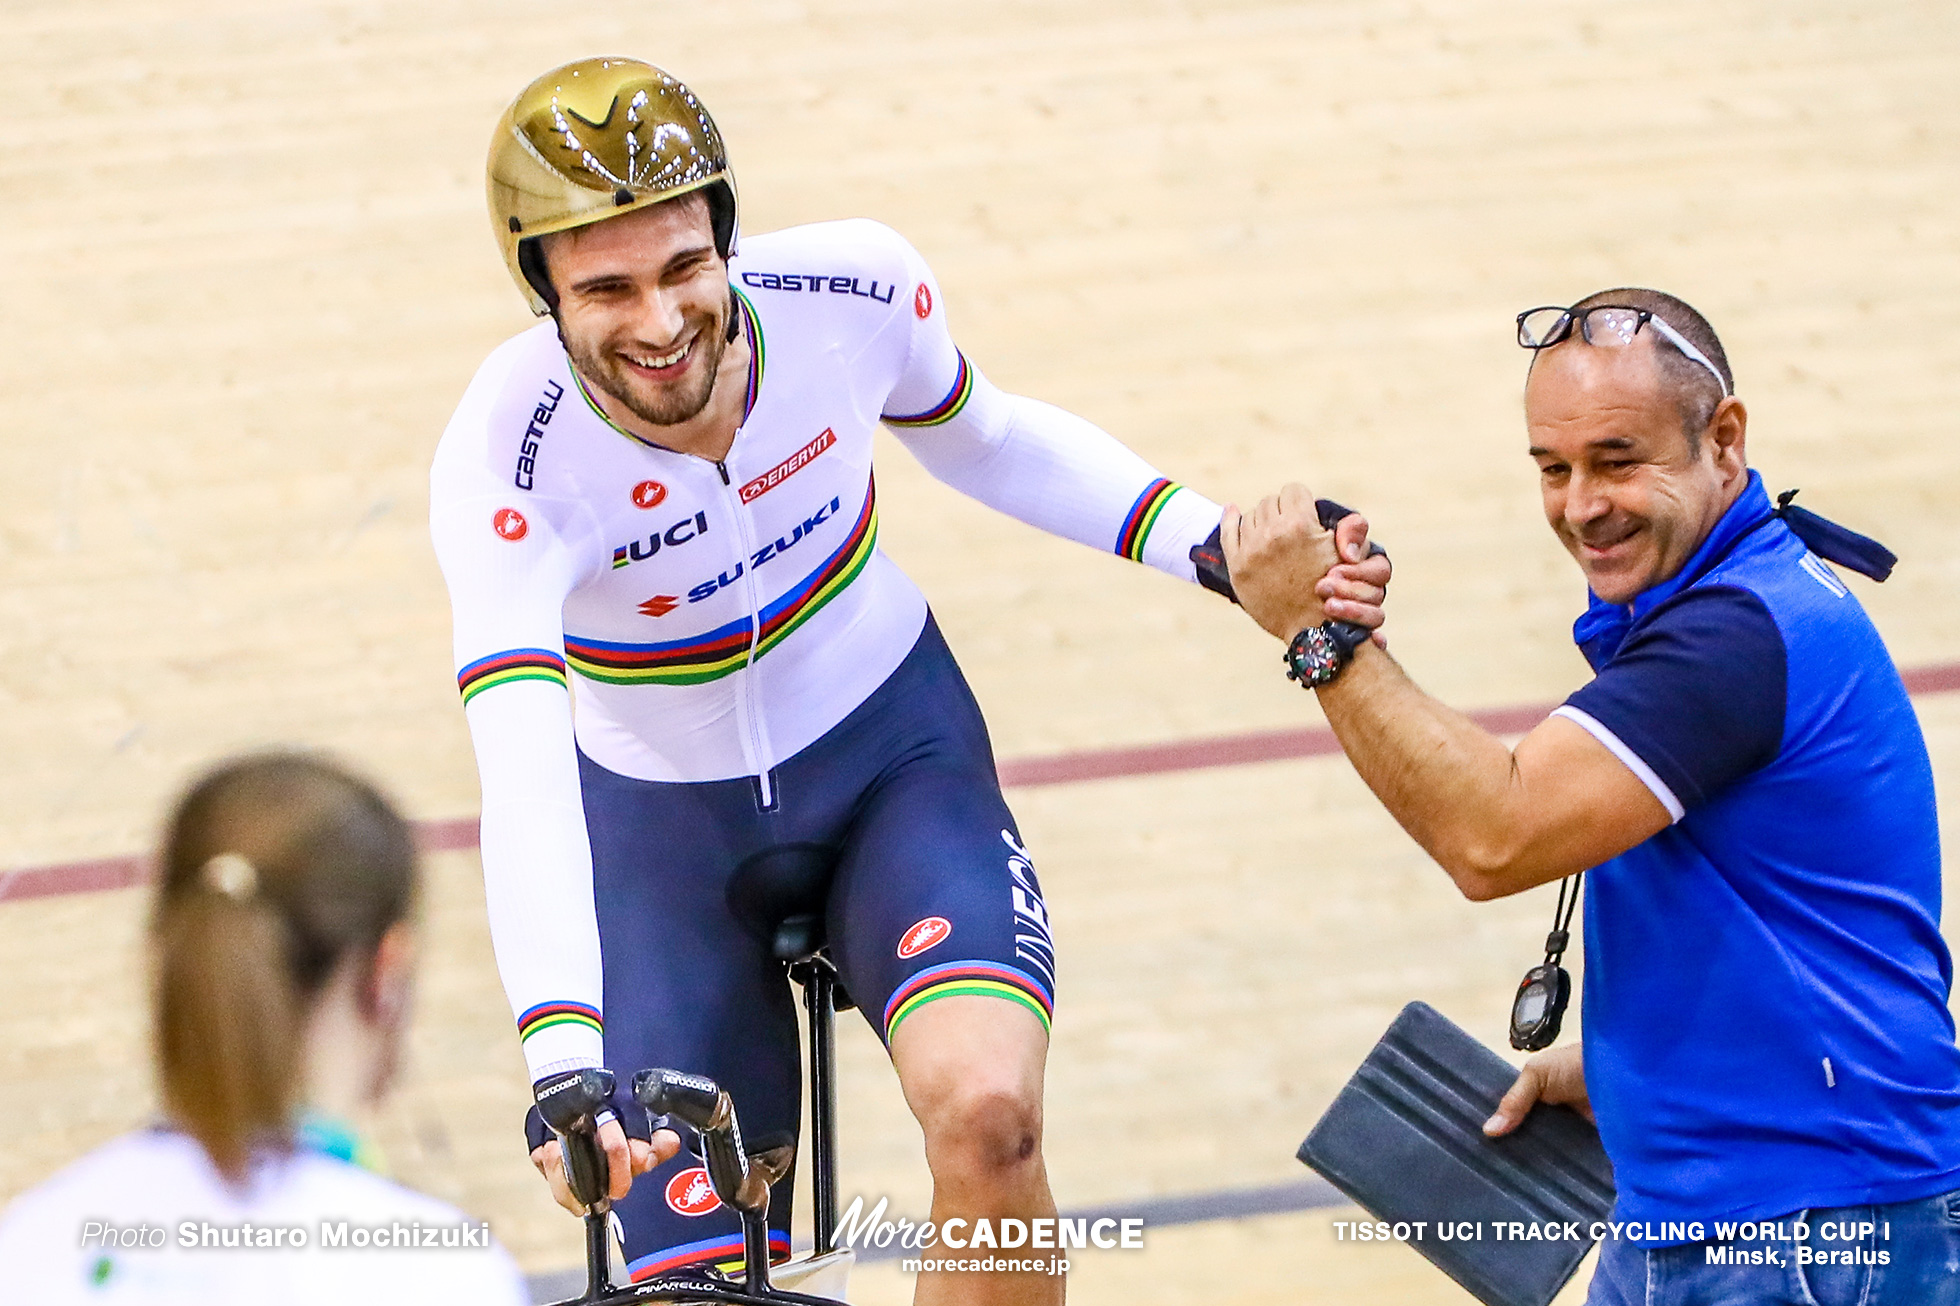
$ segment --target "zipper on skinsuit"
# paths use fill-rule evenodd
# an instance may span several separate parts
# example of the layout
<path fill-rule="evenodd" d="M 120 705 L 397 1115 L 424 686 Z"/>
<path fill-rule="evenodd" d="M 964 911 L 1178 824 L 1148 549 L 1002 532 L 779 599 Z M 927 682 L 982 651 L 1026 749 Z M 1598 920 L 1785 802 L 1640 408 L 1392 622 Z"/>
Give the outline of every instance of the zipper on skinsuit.
<path fill-rule="evenodd" d="M 739 551 L 737 562 L 742 574 L 744 600 L 751 617 L 751 634 L 745 670 L 752 669 L 756 661 L 761 634 L 762 612 L 753 568 L 749 564 L 755 552 L 747 518 L 738 492 L 734 491 L 725 460 L 716 460 L 715 465 L 728 495 Z M 739 677 L 737 704 L 748 739 L 751 765 L 755 766 L 759 803 L 763 810 L 772 809 L 775 802 L 771 769 L 765 763 L 762 710 L 751 676 Z"/>

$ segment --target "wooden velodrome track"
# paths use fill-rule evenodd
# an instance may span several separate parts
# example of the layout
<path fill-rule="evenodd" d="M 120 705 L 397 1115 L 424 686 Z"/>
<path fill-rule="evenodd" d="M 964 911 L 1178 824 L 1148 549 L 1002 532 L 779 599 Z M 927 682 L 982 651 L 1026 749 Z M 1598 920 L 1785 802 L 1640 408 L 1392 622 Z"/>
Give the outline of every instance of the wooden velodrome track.
<path fill-rule="evenodd" d="M 1906 560 L 1888 586 L 1859 585 L 1904 667 L 1944 665 L 1960 646 L 1960 450 L 1950 418 L 1960 383 L 1960 12 L 1947 0 L 1648 3 L 1025 3 L 748 0 L 623 6 L 202 0 L 0 3 L 1 379 L 8 409 L 0 524 L 0 867 L 27 868 L 140 851 L 172 791 L 206 759 L 251 744 L 317 744 L 367 767 L 426 820 L 474 813 L 474 773 L 450 673 L 445 602 L 425 536 L 425 467 L 448 412 L 484 352 L 528 321 L 488 239 L 479 172 L 489 125 L 514 90 L 548 65 L 589 52 L 636 53 L 671 66 L 703 93 L 733 145 L 749 230 L 863 213 L 898 226 L 936 266 L 963 346 L 1000 383 L 1097 419 L 1183 481 L 1242 501 L 1293 477 L 1365 508 L 1396 555 L 1393 648 L 1427 687 L 1467 708 L 1555 702 L 1585 675 L 1565 636 L 1582 586 L 1540 521 L 1522 445 L 1512 313 L 1619 283 L 1659 284 L 1697 301 L 1726 336 L 1770 484 L 1891 543 Z M 1542 937 L 1549 893 L 1473 908 L 1386 819 L 1337 756 L 1018 790 L 1011 796 L 1043 870 L 1065 968 L 1051 1071 L 1048 1161 L 1065 1208 L 1299 1179 L 1293 1147 L 1399 1006 L 1422 996 L 1495 1045 L 1514 981 Z M 1212 597 L 1000 520 L 931 481 L 893 444 L 883 464 L 886 548 L 923 584 L 979 692 L 1004 759 L 1319 723 L 1265 638 Z M 138 890 L 44 896 L 0 905 L 1 1200 L 148 1112 Z M 524 1076 L 490 958 L 474 856 L 432 857 L 425 979 L 410 1076 L 376 1127 L 397 1174 L 484 1215 L 533 1272 L 576 1260 L 576 1227 L 552 1209 L 514 1141 Z M 1404 1249 L 1334 1242 L 1326 1210 L 1155 1230 L 1145 1251 L 1079 1260 L 1075 1301 L 1458 1302 L 1462 1293 Z M 871 1035 L 853 1023 L 844 1041 L 846 1190 L 923 1213 L 927 1186 L 916 1134 Z M 1949 810 L 1960 795 L 1960 697 L 1919 699 Z M 906 1276 L 881 1266 L 859 1274 L 862 1301 L 907 1300 Z"/>

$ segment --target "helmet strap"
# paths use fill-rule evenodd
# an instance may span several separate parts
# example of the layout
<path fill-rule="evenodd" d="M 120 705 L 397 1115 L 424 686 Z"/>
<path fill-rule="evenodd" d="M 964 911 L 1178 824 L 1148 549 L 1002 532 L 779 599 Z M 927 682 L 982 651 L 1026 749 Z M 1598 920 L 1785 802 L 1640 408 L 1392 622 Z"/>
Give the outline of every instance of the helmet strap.
<path fill-rule="evenodd" d="M 736 232 L 736 206 L 734 194 L 726 180 L 718 180 L 706 188 L 705 194 L 709 208 L 711 224 L 717 249 L 725 261 L 733 255 Z"/>
<path fill-rule="evenodd" d="M 517 259 L 520 269 L 531 288 L 547 306 L 553 317 L 557 315 L 559 297 L 551 283 L 543 254 L 542 241 L 534 236 L 520 240 L 517 250 Z"/>

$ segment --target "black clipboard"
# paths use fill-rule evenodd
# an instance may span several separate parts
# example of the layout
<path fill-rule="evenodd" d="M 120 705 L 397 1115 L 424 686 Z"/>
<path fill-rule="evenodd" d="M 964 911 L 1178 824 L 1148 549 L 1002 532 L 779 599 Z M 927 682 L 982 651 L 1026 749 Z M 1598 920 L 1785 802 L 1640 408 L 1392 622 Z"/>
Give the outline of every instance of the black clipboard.
<path fill-rule="evenodd" d="M 1487 1306 L 1549 1306 L 1594 1243 L 1588 1227 L 1609 1217 L 1615 1194 L 1611 1167 L 1594 1127 L 1570 1107 L 1540 1105 L 1509 1136 L 1488 1139 L 1480 1129 L 1517 1076 L 1516 1068 L 1423 1002 L 1409 1003 L 1304 1141 L 1296 1155 L 1375 1218 L 1388 1224 L 1426 1222 L 1422 1236 L 1407 1239 L 1410 1245 Z M 1494 1225 L 1577 1225 L 1578 1240 L 1494 1238 Z M 1461 1237 L 1475 1225 L 1481 1237 Z"/>

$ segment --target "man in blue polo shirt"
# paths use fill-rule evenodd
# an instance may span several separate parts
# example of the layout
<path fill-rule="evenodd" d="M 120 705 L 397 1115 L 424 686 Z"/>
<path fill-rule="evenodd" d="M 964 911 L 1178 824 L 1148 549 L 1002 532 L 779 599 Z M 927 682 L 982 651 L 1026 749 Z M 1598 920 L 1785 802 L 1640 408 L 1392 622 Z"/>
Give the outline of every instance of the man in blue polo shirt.
<path fill-rule="evenodd" d="M 1591 1109 L 1615 1168 L 1622 1237 L 1607 1241 L 1588 1302 L 1647 1306 L 1785 1302 L 1807 1306 L 1960 1303 L 1960 1057 L 1947 1004 L 1952 964 L 1939 932 L 1941 865 L 1931 766 L 1900 676 L 1863 608 L 1818 553 L 1870 570 L 1871 542 L 1771 500 L 1745 460 L 1746 416 L 1715 333 L 1688 304 L 1653 291 L 1619 290 L 1520 317 L 1520 343 L 1534 350 L 1525 412 L 1548 520 L 1587 578 L 1593 601 L 1574 633 L 1597 676 L 1513 748 L 1420 691 L 1383 651 L 1326 625 L 1314 585 L 1338 561 L 1306 491 L 1294 486 L 1243 516 L 1228 508 L 1222 535 L 1233 583 L 1250 616 L 1289 645 L 1290 674 L 1312 686 L 1354 766 L 1405 828 L 1475 901 L 1505 896 L 1587 870 L 1583 1042 L 1533 1060 L 1486 1129 L 1505 1133 L 1541 1098 Z M 1726 1240 L 1717 1222 L 1781 1222 Z"/>

